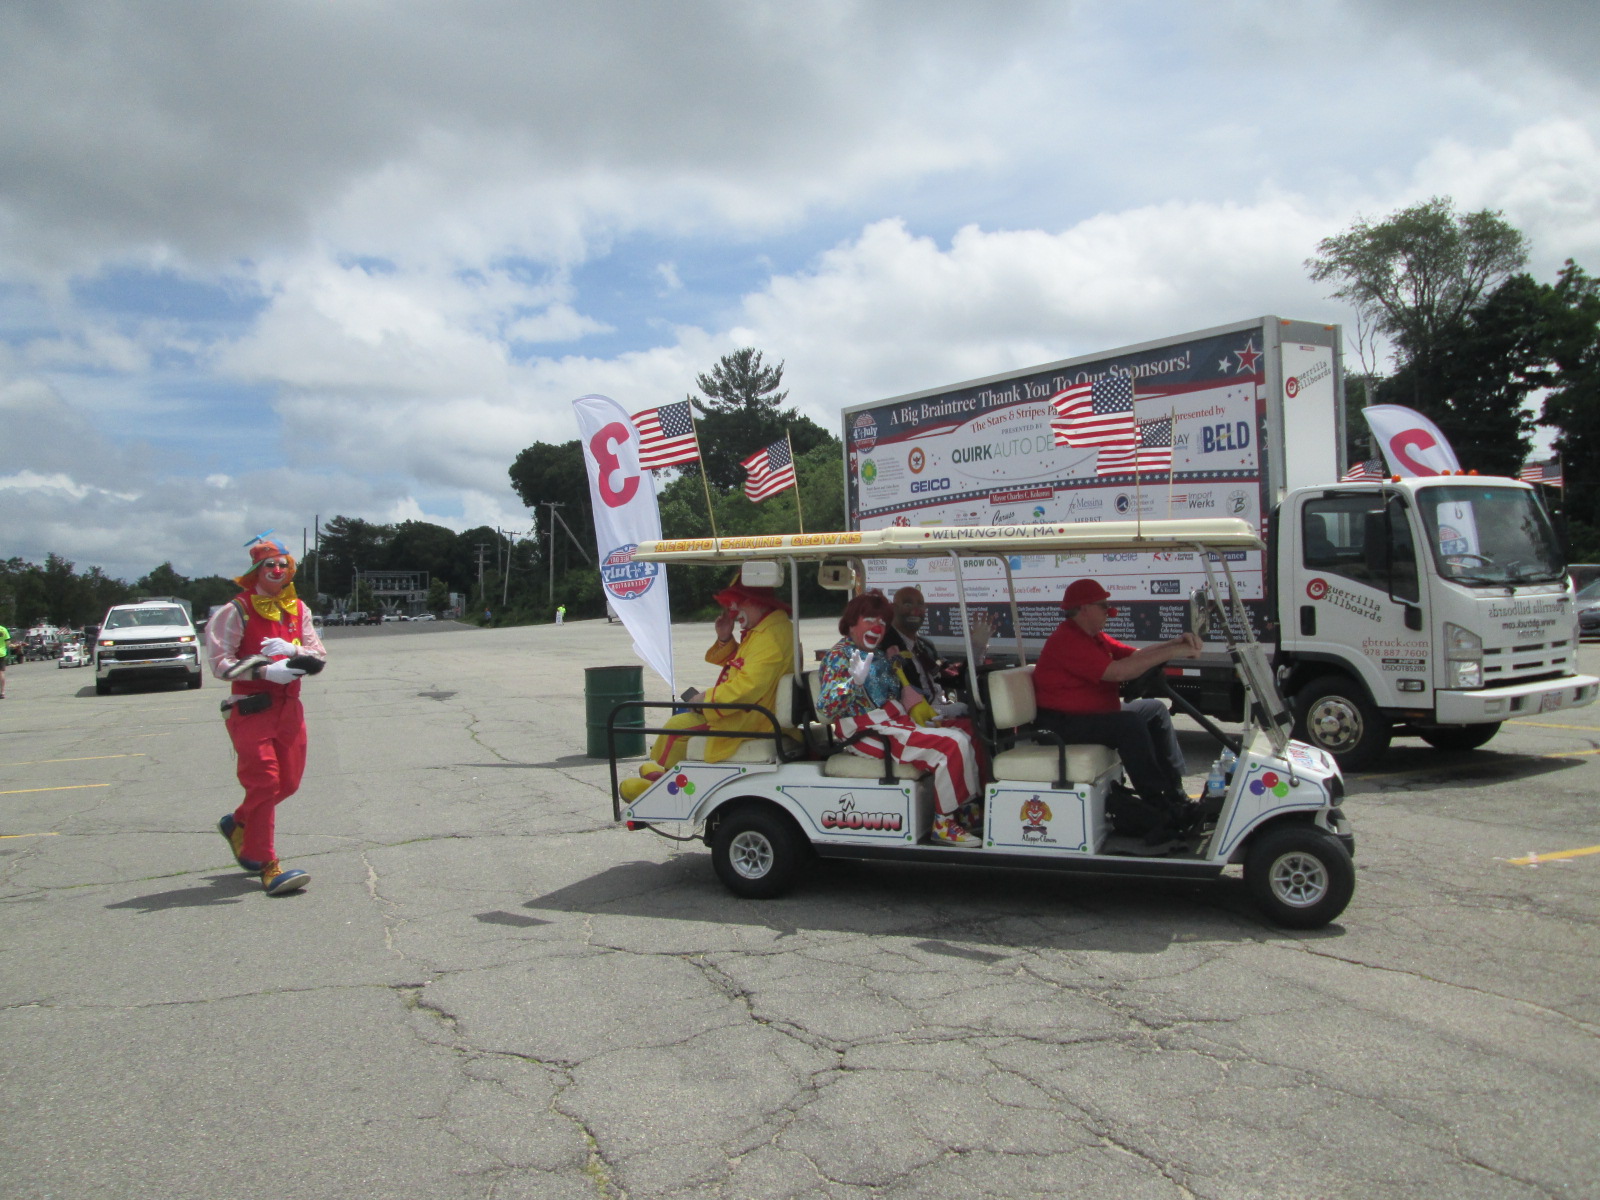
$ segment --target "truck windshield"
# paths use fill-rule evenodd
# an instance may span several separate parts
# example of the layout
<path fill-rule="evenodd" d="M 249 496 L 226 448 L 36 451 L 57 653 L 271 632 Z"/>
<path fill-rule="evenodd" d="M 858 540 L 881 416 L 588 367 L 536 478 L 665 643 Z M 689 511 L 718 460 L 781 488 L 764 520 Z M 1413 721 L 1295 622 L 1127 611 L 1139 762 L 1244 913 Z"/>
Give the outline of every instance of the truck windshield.
<path fill-rule="evenodd" d="M 1449 485 L 1420 489 L 1416 499 L 1440 576 L 1467 584 L 1502 584 L 1550 582 L 1563 578 L 1566 566 L 1545 510 L 1531 491 L 1519 488 L 1472 485 Z"/>
<path fill-rule="evenodd" d="M 138 626 L 182 626 L 188 623 L 184 610 L 177 607 L 166 606 L 157 608 L 113 611 L 107 618 L 104 628 L 108 630 Z"/>

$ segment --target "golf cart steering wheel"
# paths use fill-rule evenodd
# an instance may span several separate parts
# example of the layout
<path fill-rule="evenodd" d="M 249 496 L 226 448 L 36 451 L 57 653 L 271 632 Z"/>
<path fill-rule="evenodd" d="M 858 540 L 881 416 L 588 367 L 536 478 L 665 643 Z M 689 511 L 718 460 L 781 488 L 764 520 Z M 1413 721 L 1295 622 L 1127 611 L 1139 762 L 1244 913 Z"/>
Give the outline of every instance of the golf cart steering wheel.
<path fill-rule="evenodd" d="M 1122 700 L 1132 700 L 1146 698 L 1167 698 L 1171 695 L 1165 674 L 1165 664 L 1158 664 L 1149 668 L 1137 676 L 1121 683 L 1119 690 Z"/>

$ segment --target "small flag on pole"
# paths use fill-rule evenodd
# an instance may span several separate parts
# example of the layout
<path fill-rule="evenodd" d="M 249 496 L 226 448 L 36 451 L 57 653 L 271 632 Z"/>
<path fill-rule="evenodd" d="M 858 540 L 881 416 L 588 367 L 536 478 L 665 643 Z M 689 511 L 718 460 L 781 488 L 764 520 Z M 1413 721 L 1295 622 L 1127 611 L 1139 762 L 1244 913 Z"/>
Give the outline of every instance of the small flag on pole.
<path fill-rule="evenodd" d="M 699 460 L 700 454 L 688 400 L 633 414 L 631 420 L 640 434 L 640 466 L 646 469 L 660 469 Z"/>
<path fill-rule="evenodd" d="M 1519 479 L 1527 482 L 1559 487 L 1563 486 L 1563 474 L 1560 457 L 1549 461 L 1525 464 L 1519 472 Z"/>
<path fill-rule="evenodd" d="M 1380 481 L 1390 476 L 1382 459 L 1369 459 L 1354 464 L 1340 477 L 1339 482 Z"/>
<path fill-rule="evenodd" d="M 1119 446 L 1105 446 L 1100 449 L 1097 456 L 1097 475 L 1107 475 L 1133 473 L 1143 474 L 1169 472 L 1172 468 L 1173 453 L 1172 436 L 1172 421 L 1170 417 L 1137 425 L 1138 442 Z"/>
<path fill-rule="evenodd" d="M 1051 397 L 1050 402 L 1058 415 L 1051 421 L 1055 445 L 1082 448 L 1108 446 L 1132 447 L 1138 436 L 1133 416 L 1134 394 L 1132 380 L 1125 376 L 1110 376 L 1103 379 L 1069 388 Z"/>
<path fill-rule="evenodd" d="M 748 474 L 744 492 L 751 501 L 760 502 L 771 496 L 796 485 L 796 478 L 787 436 L 756 452 L 741 462 Z"/>

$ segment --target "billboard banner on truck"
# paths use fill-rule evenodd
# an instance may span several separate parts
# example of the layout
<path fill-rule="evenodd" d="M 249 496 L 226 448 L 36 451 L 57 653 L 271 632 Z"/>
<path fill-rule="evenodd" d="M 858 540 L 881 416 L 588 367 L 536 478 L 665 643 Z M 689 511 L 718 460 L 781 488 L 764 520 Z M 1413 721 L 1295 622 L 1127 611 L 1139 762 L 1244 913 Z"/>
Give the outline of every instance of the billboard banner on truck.
<path fill-rule="evenodd" d="M 845 412 L 847 504 L 855 527 L 973 526 L 1182 517 L 1239 517 L 1261 529 L 1268 472 L 1268 326 L 1259 322 L 1182 340 L 1044 368 Z M 1114 637 L 1139 642 L 1173 637 L 1184 628 L 1188 594 L 1205 580 L 1204 568 L 1191 552 L 1011 557 L 1024 637 L 1045 638 L 1059 621 L 1059 598 L 1073 579 L 1093 576 L 1108 590 L 1120 612 L 1106 628 Z M 1105 448 L 1056 446 L 1051 398 L 1065 390 L 1115 376 L 1131 379 L 1135 423 L 1171 421 L 1171 469 L 1136 473 Z M 920 587 L 929 605 L 928 632 L 935 637 L 952 635 L 956 592 L 953 563 L 879 559 L 867 561 L 868 583 L 889 593 L 909 583 Z M 968 603 L 987 607 L 1010 635 L 1003 569 L 974 559 L 962 562 Z M 1259 618 L 1263 576 L 1260 552 L 1238 551 L 1228 567 Z M 1305 356 L 1309 384 L 1321 384 L 1326 347 Z M 1307 398 L 1323 389 L 1308 385 Z"/>

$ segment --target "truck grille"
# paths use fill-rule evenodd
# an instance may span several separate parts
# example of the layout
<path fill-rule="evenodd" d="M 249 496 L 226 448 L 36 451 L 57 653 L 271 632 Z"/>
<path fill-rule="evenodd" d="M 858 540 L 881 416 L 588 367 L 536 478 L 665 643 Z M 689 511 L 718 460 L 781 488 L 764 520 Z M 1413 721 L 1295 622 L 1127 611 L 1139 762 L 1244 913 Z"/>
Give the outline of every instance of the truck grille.
<path fill-rule="evenodd" d="M 1572 674 L 1577 670 L 1575 651 L 1569 638 L 1546 643 L 1522 644 L 1494 649 L 1485 648 L 1483 659 L 1484 686 L 1497 686 L 1530 682 Z"/>
<path fill-rule="evenodd" d="M 188 645 L 169 642 L 145 642 L 125 643 L 119 642 L 109 656 L 114 660 L 142 660 L 162 658 L 177 658 L 184 654 Z"/>

